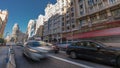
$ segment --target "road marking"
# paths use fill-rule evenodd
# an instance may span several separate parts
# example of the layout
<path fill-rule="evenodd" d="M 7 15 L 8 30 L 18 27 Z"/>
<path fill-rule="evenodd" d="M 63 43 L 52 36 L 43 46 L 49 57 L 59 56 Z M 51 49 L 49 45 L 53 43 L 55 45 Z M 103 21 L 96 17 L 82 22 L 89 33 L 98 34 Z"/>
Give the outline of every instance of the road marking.
<path fill-rule="evenodd" d="M 69 63 L 73 64 L 74 65 L 75 65 L 86 68 L 95 68 L 87 65 L 86 65 L 78 63 L 71 61 L 61 58 L 51 55 L 47 55 L 49 56 L 56 59 Z"/>
<path fill-rule="evenodd" d="M 65 53 L 63 54 L 67 53 L 64 51 L 60 51 L 60 53 Z"/>

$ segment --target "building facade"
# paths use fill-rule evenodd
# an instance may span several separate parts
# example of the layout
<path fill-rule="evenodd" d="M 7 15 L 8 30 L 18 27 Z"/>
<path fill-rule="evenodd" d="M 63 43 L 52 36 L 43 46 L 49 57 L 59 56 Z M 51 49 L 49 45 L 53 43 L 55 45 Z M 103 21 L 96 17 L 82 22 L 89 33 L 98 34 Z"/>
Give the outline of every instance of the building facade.
<path fill-rule="evenodd" d="M 0 38 L 4 37 L 3 36 L 4 31 L 8 18 L 8 11 L 6 10 L 1 11 L 0 9 Z"/>
<path fill-rule="evenodd" d="M 31 36 L 32 38 L 35 34 L 36 26 L 36 20 L 30 20 L 28 23 L 27 30 L 28 40 Z"/>
<path fill-rule="evenodd" d="M 72 9 L 70 5 L 72 4 L 70 3 L 74 0 L 57 0 L 57 4 L 56 2 L 53 6 L 53 4 L 48 4 L 45 10 L 45 19 L 46 17 L 44 24 L 44 35 L 43 33 L 44 37 L 44 40 L 49 41 L 49 42 L 53 40 L 56 40 L 57 42 L 61 42 L 64 40 L 62 40 L 66 34 L 67 33 L 71 31 L 71 26 L 75 27 L 75 24 L 69 23 L 72 21 L 73 23 L 74 19 L 74 11 L 73 2 L 72 5 Z M 70 30 L 66 30 L 66 26 L 67 28 Z M 67 21 L 67 25 L 66 23 Z"/>
<path fill-rule="evenodd" d="M 44 21 L 44 16 L 40 14 L 38 17 L 38 19 L 36 21 L 36 26 L 35 31 L 35 35 L 38 35 L 39 33 L 40 26 L 43 25 Z"/>
<path fill-rule="evenodd" d="M 120 38 L 120 13 L 119 15 L 120 11 L 120 1 L 118 0 L 75 0 L 76 12 L 76 21 L 78 25 L 78 27 L 77 25 L 78 30 L 71 32 L 74 34 L 71 36 L 67 36 L 67 40 L 74 40 L 85 39 L 89 39 L 98 40 L 104 42 L 118 42 L 120 41 L 119 37 Z"/>
<path fill-rule="evenodd" d="M 54 4 L 48 4 L 45 10 L 44 28 L 43 33 L 43 40 L 46 41 L 50 42 L 50 41 L 55 39 L 58 42 L 70 41 L 75 40 L 80 40 L 85 39 L 96 40 L 104 42 L 119 42 L 120 40 L 120 5 L 120 1 L 118 0 L 57 0 L 57 3 L 53 5 Z"/>
<path fill-rule="evenodd" d="M 25 39 L 24 39 L 26 35 L 25 33 L 21 32 L 18 24 L 14 24 L 12 32 L 12 35 L 11 36 L 7 36 L 9 37 L 8 40 L 16 43 L 17 42 L 22 42 L 23 43 Z"/>

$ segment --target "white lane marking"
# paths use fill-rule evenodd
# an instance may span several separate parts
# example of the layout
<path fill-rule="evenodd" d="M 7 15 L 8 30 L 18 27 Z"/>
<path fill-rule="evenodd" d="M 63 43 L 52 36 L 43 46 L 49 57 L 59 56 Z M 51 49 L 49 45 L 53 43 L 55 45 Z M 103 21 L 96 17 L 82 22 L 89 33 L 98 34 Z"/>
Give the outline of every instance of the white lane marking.
<path fill-rule="evenodd" d="M 60 53 L 67 53 L 64 51 L 60 51 Z"/>
<path fill-rule="evenodd" d="M 47 55 L 49 56 L 56 59 L 69 63 L 73 64 L 74 65 L 75 65 L 86 68 L 95 68 L 87 65 L 86 65 L 78 63 L 71 61 L 61 58 L 51 55 Z"/>

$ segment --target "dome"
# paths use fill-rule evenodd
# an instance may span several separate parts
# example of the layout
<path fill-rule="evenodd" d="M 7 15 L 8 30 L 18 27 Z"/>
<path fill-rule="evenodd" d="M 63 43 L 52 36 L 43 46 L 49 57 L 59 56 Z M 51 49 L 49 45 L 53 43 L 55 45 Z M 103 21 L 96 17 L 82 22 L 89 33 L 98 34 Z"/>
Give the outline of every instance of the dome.
<path fill-rule="evenodd" d="M 19 30 L 19 26 L 17 23 L 15 25 L 14 23 L 13 30 Z"/>

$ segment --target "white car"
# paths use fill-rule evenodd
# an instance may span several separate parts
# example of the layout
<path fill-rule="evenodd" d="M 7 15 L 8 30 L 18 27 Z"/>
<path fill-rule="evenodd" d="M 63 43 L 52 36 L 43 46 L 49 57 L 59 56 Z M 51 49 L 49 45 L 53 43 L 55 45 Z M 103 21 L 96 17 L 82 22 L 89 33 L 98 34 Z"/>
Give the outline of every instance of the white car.
<path fill-rule="evenodd" d="M 22 50 L 24 50 L 23 54 L 29 58 L 33 59 L 31 60 L 39 61 L 39 60 L 47 57 L 47 54 L 53 51 L 52 45 L 50 45 L 44 42 L 40 41 L 30 41 L 26 43 L 23 48 L 25 48 Z"/>

